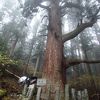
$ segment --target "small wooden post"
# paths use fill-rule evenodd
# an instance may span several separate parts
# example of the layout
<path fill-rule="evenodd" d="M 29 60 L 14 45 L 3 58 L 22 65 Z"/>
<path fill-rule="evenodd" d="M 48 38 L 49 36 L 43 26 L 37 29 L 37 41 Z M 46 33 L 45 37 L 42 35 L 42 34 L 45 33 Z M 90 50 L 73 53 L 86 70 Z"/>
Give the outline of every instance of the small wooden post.
<path fill-rule="evenodd" d="M 82 100 L 84 100 L 86 95 L 85 96 L 85 91 L 83 89 L 82 94 Z"/>
<path fill-rule="evenodd" d="M 78 100 L 82 100 L 81 97 L 81 91 L 78 91 Z"/>
<path fill-rule="evenodd" d="M 73 87 L 71 90 L 72 96 L 72 100 L 76 100 L 75 93 L 75 89 Z"/>
<path fill-rule="evenodd" d="M 40 100 L 41 91 L 41 87 L 38 87 L 37 96 L 36 95 L 36 100 Z"/>
<path fill-rule="evenodd" d="M 23 92 L 22 90 L 22 95 L 25 96 L 26 96 L 28 88 L 26 83 L 24 86 Z"/>
<path fill-rule="evenodd" d="M 49 83 L 48 87 L 47 96 L 47 100 L 50 100 L 50 93 L 51 87 Z"/>
<path fill-rule="evenodd" d="M 84 93 L 85 93 L 86 100 L 89 100 L 88 93 L 87 89 L 84 89 Z"/>
<path fill-rule="evenodd" d="M 33 93 L 35 89 L 35 84 L 31 85 L 29 87 L 28 94 L 27 92 L 28 99 L 26 100 L 32 100 L 33 97 Z"/>
<path fill-rule="evenodd" d="M 67 83 L 65 86 L 65 100 L 69 100 L 69 85 Z"/>
<path fill-rule="evenodd" d="M 60 100 L 60 91 L 59 87 L 56 87 L 56 91 L 55 100 Z"/>

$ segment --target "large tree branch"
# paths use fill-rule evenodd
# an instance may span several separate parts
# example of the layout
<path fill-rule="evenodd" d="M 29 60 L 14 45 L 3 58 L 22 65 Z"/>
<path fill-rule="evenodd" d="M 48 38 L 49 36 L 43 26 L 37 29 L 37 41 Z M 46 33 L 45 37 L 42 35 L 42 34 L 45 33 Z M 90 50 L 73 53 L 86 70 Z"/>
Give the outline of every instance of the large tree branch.
<path fill-rule="evenodd" d="M 95 22 L 96 24 L 96 22 L 98 18 L 97 17 L 100 10 L 100 6 L 95 13 L 95 14 L 91 16 L 91 18 L 90 22 L 85 23 L 81 23 L 79 26 L 78 25 L 76 29 L 71 32 L 68 33 L 62 36 L 63 43 L 64 42 L 65 42 L 71 39 L 72 39 L 82 32 L 83 30 L 89 27 L 92 27 Z"/>
<path fill-rule="evenodd" d="M 13 73 L 10 71 L 6 69 L 5 70 L 6 72 L 14 76 L 19 79 L 20 77 L 14 73 Z"/>
<path fill-rule="evenodd" d="M 84 60 L 80 59 L 65 59 L 65 62 L 64 62 L 67 67 L 65 68 L 68 68 L 75 65 L 81 64 L 81 63 L 94 64 L 100 63 L 100 60 L 92 60 L 82 59 Z"/>
<path fill-rule="evenodd" d="M 81 25 L 77 26 L 77 28 L 71 32 L 68 33 L 63 35 L 62 38 L 63 42 L 65 42 L 71 39 L 72 39 L 82 32 L 83 30 L 89 27 L 92 27 L 93 25 L 96 21 L 97 20 L 91 20 L 90 22 L 86 23 L 82 23 Z"/>

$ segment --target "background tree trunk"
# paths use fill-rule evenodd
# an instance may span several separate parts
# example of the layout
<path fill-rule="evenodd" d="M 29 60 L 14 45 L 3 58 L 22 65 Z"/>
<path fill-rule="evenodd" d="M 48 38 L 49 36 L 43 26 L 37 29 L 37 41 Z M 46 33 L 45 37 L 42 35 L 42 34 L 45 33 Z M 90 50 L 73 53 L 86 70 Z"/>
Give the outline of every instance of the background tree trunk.
<path fill-rule="evenodd" d="M 25 67 L 23 71 L 23 75 L 25 75 L 27 72 L 27 68 L 28 68 L 31 57 L 33 48 L 34 42 L 34 38 L 33 36 L 31 46 L 29 51 L 29 55 L 28 55 Z"/>
<path fill-rule="evenodd" d="M 12 57 L 14 53 L 15 48 L 18 41 L 18 37 L 17 36 L 13 44 L 12 45 L 9 55 L 9 57 Z"/>

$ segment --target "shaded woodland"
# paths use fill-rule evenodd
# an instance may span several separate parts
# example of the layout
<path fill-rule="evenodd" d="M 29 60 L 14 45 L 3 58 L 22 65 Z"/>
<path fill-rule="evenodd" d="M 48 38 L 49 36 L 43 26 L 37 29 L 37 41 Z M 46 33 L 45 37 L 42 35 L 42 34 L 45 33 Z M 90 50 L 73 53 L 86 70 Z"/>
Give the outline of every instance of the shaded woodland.
<path fill-rule="evenodd" d="M 69 100 L 79 100 L 77 97 L 78 91 L 82 91 L 85 89 L 87 89 L 89 100 L 100 100 L 100 0 L 71 0 L 73 1 L 67 0 L 14 0 L 16 1 L 8 0 L 2 0 L 0 3 L 1 4 L 0 9 L 0 90 L 4 90 L 6 95 L 10 95 L 14 93 L 22 93 L 22 87 L 19 87 L 18 81 L 18 77 L 20 77 L 24 75 L 31 76 L 35 75 L 39 78 L 45 78 L 47 81 L 47 85 L 42 88 L 42 94 L 46 94 L 48 90 L 48 86 L 50 86 L 50 100 L 55 100 L 55 94 L 57 90 L 57 87 L 59 87 L 60 93 L 60 100 L 65 100 L 65 94 L 67 94 L 65 91 L 65 85 L 68 83 L 70 90 L 74 88 L 76 92 L 76 96 L 72 99 L 71 91 L 69 91 Z"/>

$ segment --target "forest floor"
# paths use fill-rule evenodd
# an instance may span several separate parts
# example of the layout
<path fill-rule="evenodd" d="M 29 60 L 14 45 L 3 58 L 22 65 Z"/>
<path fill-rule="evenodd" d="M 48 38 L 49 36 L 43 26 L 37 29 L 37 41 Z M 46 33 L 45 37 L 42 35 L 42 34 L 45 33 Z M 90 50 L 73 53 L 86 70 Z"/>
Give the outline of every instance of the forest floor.
<path fill-rule="evenodd" d="M 2 100 L 20 100 L 18 99 L 20 94 L 21 94 L 22 91 L 22 87 L 18 84 L 18 80 L 12 77 L 7 76 L 7 77 L 2 77 L 2 79 L 0 80 L 0 90 L 5 90 L 6 92 L 4 92 L 4 94 L 2 95 L 3 99 Z M 0 100 L 1 100 L 1 99 Z"/>

